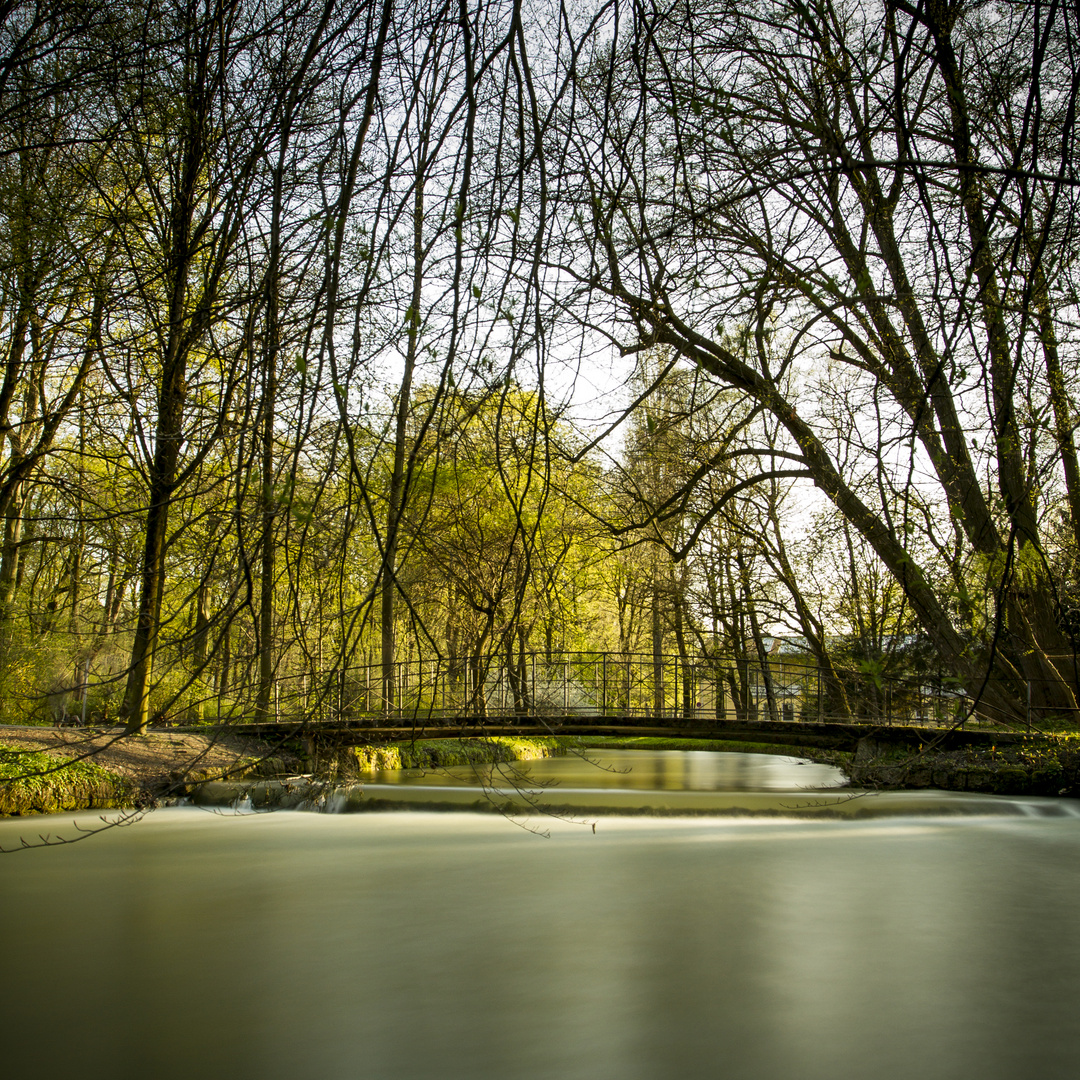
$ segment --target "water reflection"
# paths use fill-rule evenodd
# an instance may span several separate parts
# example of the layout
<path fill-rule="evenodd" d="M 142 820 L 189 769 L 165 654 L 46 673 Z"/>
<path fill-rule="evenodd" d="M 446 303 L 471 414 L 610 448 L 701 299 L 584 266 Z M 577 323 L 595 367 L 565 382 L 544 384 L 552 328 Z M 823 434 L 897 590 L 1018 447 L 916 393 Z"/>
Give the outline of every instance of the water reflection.
<path fill-rule="evenodd" d="M 542 812 L 581 816 L 636 813 L 670 815 L 886 817 L 943 814 L 1025 816 L 1077 816 L 1075 802 L 1034 797 L 1016 798 L 938 790 L 871 792 L 839 786 L 845 779 L 838 769 L 793 758 L 750 754 L 636 751 L 604 751 L 595 755 L 446 769 L 370 773 L 361 781 L 331 787 L 308 779 L 207 783 L 193 797 L 200 806 L 242 810 L 316 809 L 335 813 L 394 809 L 495 810 L 511 814 Z"/>
<path fill-rule="evenodd" d="M 556 785 L 561 789 L 608 789 L 648 791 L 747 792 L 786 791 L 832 788 L 846 782 L 840 769 L 789 756 L 707 751 L 626 750 L 588 750 L 571 756 L 513 763 L 512 769 L 489 765 L 457 766 L 444 769 L 387 771 L 369 774 L 369 780 L 382 784 L 445 786 L 448 782 L 468 785 L 500 783 L 512 770 L 536 785 Z"/>

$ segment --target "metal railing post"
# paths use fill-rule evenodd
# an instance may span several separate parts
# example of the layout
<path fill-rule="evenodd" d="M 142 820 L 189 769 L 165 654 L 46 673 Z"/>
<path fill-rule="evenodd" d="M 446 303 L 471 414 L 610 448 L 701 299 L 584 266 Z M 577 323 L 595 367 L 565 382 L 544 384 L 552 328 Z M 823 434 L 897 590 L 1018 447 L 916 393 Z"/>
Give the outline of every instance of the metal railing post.
<path fill-rule="evenodd" d="M 607 652 L 602 653 L 602 682 L 601 705 L 601 716 L 607 717 Z"/>
<path fill-rule="evenodd" d="M 673 674 L 674 698 L 671 718 L 678 721 L 679 713 L 679 683 L 678 656 L 673 657 Z"/>

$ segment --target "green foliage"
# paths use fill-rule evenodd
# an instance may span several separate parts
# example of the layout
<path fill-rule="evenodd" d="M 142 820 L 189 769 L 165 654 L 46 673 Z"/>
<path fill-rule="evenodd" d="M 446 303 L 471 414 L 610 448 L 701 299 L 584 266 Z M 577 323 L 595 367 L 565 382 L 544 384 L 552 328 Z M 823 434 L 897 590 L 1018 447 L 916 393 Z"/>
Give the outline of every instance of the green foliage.
<path fill-rule="evenodd" d="M 918 751 L 895 747 L 849 769 L 852 782 L 859 786 L 921 788 L 930 787 L 1008 795 L 1080 796 L 1080 735 L 1031 737 L 1017 744 L 966 747 L 961 750 L 943 752 L 920 747 Z"/>
<path fill-rule="evenodd" d="M 523 637 L 528 649 L 596 647 L 596 637 L 603 633 L 602 585 L 597 567 L 608 547 L 605 538 L 582 508 L 596 504 L 598 481 L 596 466 L 588 458 L 572 467 L 545 448 L 544 441 L 570 443 L 574 433 L 551 417 L 539 395 L 510 386 L 497 395 L 455 394 L 443 406 L 441 429 L 424 440 L 414 468 L 404 516 L 406 559 L 398 577 L 426 630 L 448 653 L 466 654 L 483 642 L 489 646 Z M 416 409 L 423 415 L 434 392 L 429 386 L 416 393 Z"/>
<path fill-rule="evenodd" d="M 109 808 L 129 805 L 134 793 L 128 781 L 88 761 L 67 761 L 42 752 L 21 751 L 0 744 L 0 815 L 18 815 L 61 812 L 89 808 Z"/>
<path fill-rule="evenodd" d="M 534 737 L 495 736 L 481 739 L 464 739 L 420 740 L 416 742 L 379 747 L 357 747 L 352 751 L 358 768 L 362 772 L 409 769 L 429 769 L 459 765 L 512 761 L 534 760 L 547 757 L 564 755 L 567 751 L 568 742 L 555 737 Z"/>
<path fill-rule="evenodd" d="M 1056 679 L 1041 654 L 1061 655 L 1075 646 L 1080 482 L 1061 473 L 1075 459 L 1076 348 L 1058 311 L 1072 311 L 1076 246 L 1070 202 L 1034 188 L 1028 199 L 1015 168 L 1035 158 L 1016 133 L 1047 132 L 1047 145 L 1072 146 L 1070 96 L 1039 92 L 1071 75 L 1062 9 L 970 5 L 949 14 L 963 68 L 950 91 L 926 20 L 886 5 L 669 6 L 628 10 L 628 24 L 597 6 L 578 45 L 538 31 L 515 5 L 493 5 L 477 39 L 451 11 L 391 5 L 393 26 L 356 16 L 355 5 L 292 10 L 238 4 L 224 22 L 208 7 L 61 5 L 40 21 L 17 5 L 0 123 L 0 707 L 5 719 L 45 723 L 105 646 L 131 660 L 133 690 L 151 681 L 149 713 L 195 721 L 245 713 L 272 673 L 279 716 L 375 711 L 379 691 L 347 698 L 356 669 L 388 656 L 449 659 L 566 650 L 762 653 L 761 636 L 790 629 L 876 694 L 851 695 L 853 712 L 891 687 L 890 678 L 951 667 L 945 674 L 969 689 L 996 663 L 985 696 L 1003 716 L 1023 715 L 1017 687 L 1049 682 L 1039 719 L 1075 710 L 1075 676 Z M 595 413 L 636 401 L 609 460 L 567 418 L 585 403 L 554 368 L 577 353 Z M 846 530 L 821 537 L 821 560 L 793 550 L 807 504 L 785 494 L 810 475 Z M 88 714 L 116 720 L 127 663 L 92 669 Z M 979 300 L 949 268 L 979 275 L 972 235 L 1008 274 Z M 529 103 L 501 52 L 542 42 Z M 887 149 L 900 130 L 905 144 L 837 174 L 820 172 L 831 160 L 862 161 L 866 143 Z M 558 129 L 561 140 L 551 200 L 545 197 L 544 158 Z M 908 42 L 894 69 L 879 57 L 883 31 Z M 894 173 L 888 162 L 934 161 L 935 176 Z M 462 57 L 475 53 L 469 109 L 461 109 Z M 646 41 L 663 78 L 636 62 L 631 41 Z M 626 386 L 610 357 L 640 357 Z M 981 170 L 975 188 L 942 146 Z M 984 224 L 964 230 L 964 216 L 985 198 Z M 348 130 L 360 141 L 345 155 L 329 151 Z M 671 222 L 694 223 L 693 242 L 676 240 Z M 970 340 L 957 351 L 949 327 L 968 327 Z"/>

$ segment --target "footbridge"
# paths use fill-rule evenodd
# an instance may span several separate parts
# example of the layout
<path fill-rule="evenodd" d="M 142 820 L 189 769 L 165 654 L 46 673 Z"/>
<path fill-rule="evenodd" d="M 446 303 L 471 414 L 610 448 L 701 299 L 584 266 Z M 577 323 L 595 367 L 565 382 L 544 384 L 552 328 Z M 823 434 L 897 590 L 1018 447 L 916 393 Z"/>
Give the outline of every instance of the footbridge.
<path fill-rule="evenodd" d="M 952 745 L 1011 740 L 1013 725 L 1001 723 L 943 672 L 889 677 L 862 670 L 828 669 L 803 656 L 689 656 L 600 652 L 518 652 L 512 655 L 404 660 L 387 668 L 374 664 L 344 666 L 319 678 L 303 674 L 278 681 L 275 717 L 242 727 L 254 735 L 343 745 L 431 738 L 479 737 L 500 735 L 657 736 L 768 742 L 850 750 L 864 737 L 894 742 Z"/>

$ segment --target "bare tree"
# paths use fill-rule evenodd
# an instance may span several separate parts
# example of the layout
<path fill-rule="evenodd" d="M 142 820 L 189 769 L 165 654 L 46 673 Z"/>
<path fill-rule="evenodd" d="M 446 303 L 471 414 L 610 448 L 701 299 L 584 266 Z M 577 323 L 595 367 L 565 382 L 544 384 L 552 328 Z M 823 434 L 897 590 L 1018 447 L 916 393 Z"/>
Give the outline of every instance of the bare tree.
<path fill-rule="evenodd" d="M 1065 413 L 1051 440 L 1023 420 L 1029 387 L 1040 410 L 1063 385 L 1046 371 L 1047 342 L 1066 331 L 1055 310 L 1069 294 L 1051 244 L 1072 222 L 1076 71 L 1067 60 L 1075 27 L 1066 8 L 1013 8 L 991 24 L 978 6 L 889 4 L 873 9 L 767 1 L 700 10 L 687 3 L 636 5 L 614 40 L 580 64 L 580 94 L 564 122 L 575 144 L 583 199 L 567 208 L 565 273 L 580 282 L 578 318 L 626 350 L 659 342 L 769 411 L 782 426 L 786 459 L 827 495 L 893 574 L 931 643 L 1001 717 L 1021 715 L 1026 682 L 1040 708 L 1076 710 L 1074 678 L 1050 659 L 1070 645 L 1054 617 L 1055 585 L 1045 555 L 1039 517 L 1058 462 L 1069 485 Z M 982 623 L 957 622 L 944 575 L 923 561 L 906 538 L 920 523 L 917 513 L 864 498 L 862 477 L 877 469 L 892 473 L 895 487 L 932 503 L 935 518 L 956 521 L 965 544 L 951 575 L 983 576 L 992 611 Z M 785 388 L 793 377 L 805 384 L 832 363 L 853 371 L 880 395 L 883 438 L 859 454 L 837 454 L 804 393 L 800 405 Z M 1011 149 L 980 118 L 996 112 L 1010 117 Z M 752 347 L 739 353 L 723 337 L 730 325 L 747 327 Z M 780 328 L 789 340 L 778 359 L 770 356 L 770 339 Z M 1004 63 L 1012 82 L 995 77 Z"/>

